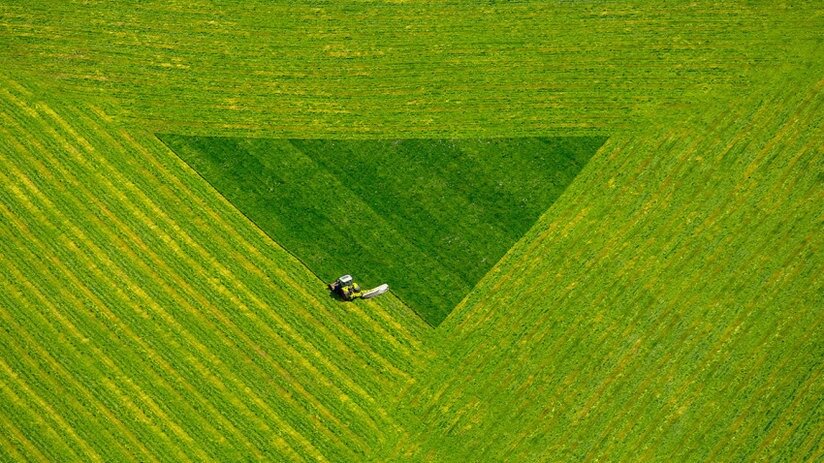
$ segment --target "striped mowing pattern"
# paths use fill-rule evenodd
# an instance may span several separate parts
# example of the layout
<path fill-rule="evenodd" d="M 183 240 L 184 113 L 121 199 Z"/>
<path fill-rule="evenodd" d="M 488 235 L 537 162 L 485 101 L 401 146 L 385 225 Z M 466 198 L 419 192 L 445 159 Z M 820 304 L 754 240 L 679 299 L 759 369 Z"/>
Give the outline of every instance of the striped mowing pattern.
<path fill-rule="evenodd" d="M 824 346 L 821 341 L 824 301 L 821 224 L 824 199 L 824 82 L 786 80 L 782 86 L 771 82 L 759 92 L 741 98 L 738 106 L 717 105 L 676 126 L 655 127 L 640 135 L 612 137 L 565 194 L 441 326 L 436 348 L 440 353 L 425 377 L 406 394 L 400 414 L 411 427 L 410 441 L 398 441 L 386 454 L 396 458 L 430 461 L 660 461 L 820 461 L 824 456 L 822 413 L 824 405 Z"/>
<path fill-rule="evenodd" d="M 47 460 L 191 460 L 257 458 L 316 461 L 354 460 L 379 445 L 396 426 L 385 408 L 424 357 L 423 324 L 392 297 L 342 306 L 327 297 L 322 284 L 293 258 L 273 244 L 151 136 L 118 128 L 98 107 L 63 105 L 37 100 L 30 90 L 6 78 L 0 86 L 2 167 L 0 173 L 1 256 L 3 274 L 0 317 L 0 378 L 5 448 Z"/>

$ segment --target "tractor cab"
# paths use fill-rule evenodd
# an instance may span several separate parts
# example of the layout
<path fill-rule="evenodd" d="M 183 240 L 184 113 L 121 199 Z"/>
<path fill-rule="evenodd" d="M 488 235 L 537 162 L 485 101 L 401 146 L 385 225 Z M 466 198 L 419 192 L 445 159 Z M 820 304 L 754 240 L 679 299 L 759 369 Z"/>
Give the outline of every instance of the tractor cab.
<path fill-rule="evenodd" d="M 342 276 L 337 279 L 335 283 L 336 283 L 338 287 L 345 287 L 350 286 L 354 284 L 352 275 L 347 274 Z"/>

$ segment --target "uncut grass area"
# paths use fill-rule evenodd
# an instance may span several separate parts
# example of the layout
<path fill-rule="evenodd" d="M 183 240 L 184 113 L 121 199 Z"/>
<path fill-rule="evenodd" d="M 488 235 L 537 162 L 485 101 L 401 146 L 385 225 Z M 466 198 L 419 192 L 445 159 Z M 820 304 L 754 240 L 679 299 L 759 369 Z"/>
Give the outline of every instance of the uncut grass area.
<path fill-rule="evenodd" d="M 351 273 L 368 288 L 386 282 L 396 295 L 433 326 L 438 325 L 464 296 L 562 193 L 606 139 L 602 137 L 530 138 L 462 140 L 372 140 L 363 141 L 255 139 L 159 135 L 164 142 L 273 239 L 294 254 L 322 279 L 329 281 L 344 273 Z"/>

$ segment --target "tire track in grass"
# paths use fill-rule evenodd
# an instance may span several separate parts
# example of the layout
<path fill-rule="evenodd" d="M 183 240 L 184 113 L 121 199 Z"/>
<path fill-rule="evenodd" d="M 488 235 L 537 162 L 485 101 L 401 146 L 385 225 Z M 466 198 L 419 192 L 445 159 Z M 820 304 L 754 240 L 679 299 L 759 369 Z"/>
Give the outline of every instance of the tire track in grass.
<path fill-rule="evenodd" d="M 103 273 L 97 266 L 93 265 L 89 268 L 94 273 L 95 281 L 107 281 L 113 290 L 105 294 L 116 294 L 122 299 L 124 306 L 135 306 L 123 293 L 119 286 L 113 281 L 107 280 L 108 276 Z M 94 301 L 98 307 L 105 309 L 109 306 L 103 302 L 82 283 L 76 279 L 72 273 L 66 273 L 74 288 L 81 289 L 87 299 Z M 89 243 L 81 238 L 76 241 L 65 240 L 65 237 L 61 237 L 62 250 L 69 250 L 82 259 L 83 257 L 88 262 L 87 256 L 91 253 L 77 247 L 77 243 Z M 246 443 L 251 451 L 257 447 L 252 446 L 245 439 L 238 429 L 234 428 L 234 425 L 229 423 L 219 412 L 217 415 L 223 418 L 221 425 L 222 429 L 234 429 L 236 442 Z M 154 349 L 149 348 L 136 333 L 132 332 L 127 326 L 120 325 L 125 330 L 132 340 L 136 341 L 142 347 L 144 351 L 151 353 Z M 153 354 L 153 360 L 161 364 L 164 369 L 167 373 L 177 371 L 161 357 Z M 39 209 L 30 203 L 26 206 L 31 212 L 31 216 L 35 216 Z M 106 313 L 108 318 L 117 321 L 118 317 L 106 309 Z M 52 224 L 47 221 L 49 228 L 57 230 Z M 191 396 L 194 390 L 189 386 L 188 392 Z M 204 371 L 203 365 L 199 365 L 200 370 Z M 180 352 L 185 352 L 185 349 L 181 349 Z M 57 268 L 62 268 L 58 263 Z M 20 196 L 21 200 L 26 197 Z M 68 222 L 65 218 L 63 223 Z M 81 304 L 78 300 L 74 302 Z M 95 250 L 99 253 L 99 248 Z M 127 278 L 123 281 L 129 281 Z M 70 292 L 66 295 L 70 296 Z M 208 400 L 205 404 L 209 404 Z M 0 172 L 1 177 L 3 172 Z M 56 286 L 59 288 L 63 286 Z M 184 380 L 183 384 L 186 384 Z"/>

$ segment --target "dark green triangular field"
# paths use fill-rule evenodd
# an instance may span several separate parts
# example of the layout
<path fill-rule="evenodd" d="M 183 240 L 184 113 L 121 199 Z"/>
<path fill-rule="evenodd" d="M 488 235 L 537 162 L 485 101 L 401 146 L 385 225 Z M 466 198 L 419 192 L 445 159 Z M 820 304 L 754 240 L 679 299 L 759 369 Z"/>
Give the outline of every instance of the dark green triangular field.
<path fill-rule="evenodd" d="M 430 324 L 436 327 L 479 280 L 556 200 L 606 139 L 602 137 L 531 138 L 463 140 L 302 140 L 195 137 L 166 134 L 158 137 L 273 239 L 299 258 L 322 279 L 328 281 L 349 272 L 366 287 L 388 282 L 393 292 Z"/>

